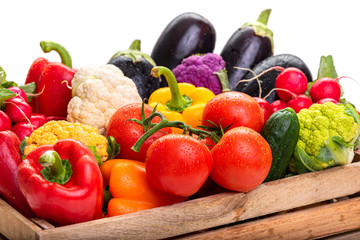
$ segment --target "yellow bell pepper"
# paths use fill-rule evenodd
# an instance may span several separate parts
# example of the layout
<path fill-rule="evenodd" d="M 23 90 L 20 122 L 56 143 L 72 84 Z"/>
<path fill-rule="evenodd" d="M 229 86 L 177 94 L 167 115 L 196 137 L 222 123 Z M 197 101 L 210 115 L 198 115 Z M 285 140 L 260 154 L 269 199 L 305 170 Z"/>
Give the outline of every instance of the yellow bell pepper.
<path fill-rule="evenodd" d="M 187 83 L 177 83 L 176 79 L 171 70 L 165 67 L 158 66 L 153 68 L 151 73 L 155 78 L 164 75 L 169 86 L 170 87 L 160 88 L 154 91 L 150 96 L 148 103 L 153 108 L 157 105 L 157 110 L 166 116 L 169 121 L 181 121 L 195 128 L 200 125 L 204 125 L 201 122 L 203 110 L 206 103 L 216 95 L 209 89 L 202 87 L 195 87 L 194 85 Z M 173 128 L 173 133 L 180 133 L 183 131 L 177 128 Z"/>

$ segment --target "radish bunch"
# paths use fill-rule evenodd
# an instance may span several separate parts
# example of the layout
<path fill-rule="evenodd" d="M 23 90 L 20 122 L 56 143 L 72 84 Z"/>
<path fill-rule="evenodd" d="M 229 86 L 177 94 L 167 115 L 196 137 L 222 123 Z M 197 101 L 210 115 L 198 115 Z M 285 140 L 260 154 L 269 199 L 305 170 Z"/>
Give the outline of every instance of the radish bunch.
<path fill-rule="evenodd" d="M 338 82 L 340 78 L 332 79 L 334 78 L 324 77 L 320 78 L 312 83 L 308 95 L 305 94 L 308 89 L 308 82 L 304 73 L 300 70 L 291 66 L 290 68 L 283 69 L 281 73 L 277 76 L 274 89 L 277 93 L 280 99 L 275 101 L 270 104 L 264 99 L 259 97 L 253 97 L 263 109 L 265 121 L 271 116 L 271 114 L 279 110 L 289 107 L 293 109 L 298 113 L 301 109 L 308 108 L 314 103 L 322 104 L 329 101 L 337 104 L 339 102 L 341 95 L 341 88 Z"/>
<path fill-rule="evenodd" d="M 285 107 L 291 107 L 297 112 L 304 108 L 308 108 L 312 105 L 313 101 L 305 94 L 308 86 L 308 82 L 306 77 L 304 73 L 300 70 L 294 67 L 290 67 L 283 70 L 277 77 L 275 83 L 275 87 L 280 100 L 274 101 L 272 105 L 274 111 L 279 110 Z"/>
<path fill-rule="evenodd" d="M 317 80 L 313 82 L 310 88 L 309 92 L 309 96 L 305 95 L 308 87 L 308 82 L 305 75 L 300 70 L 295 68 L 289 67 L 279 74 L 275 82 L 276 91 L 280 99 L 273 102 L 271 105 L 273 112 L 288 107 L 294 108 L 295 112 L 299 112 L 301 109 L 308 108 L 314 103 L 318 103 L 321 104 L 325 102 L 329 102 L 338 103 L 340 99 L 341 95 L 341 88 L 338 82 L 339 78 L 333 79 L 328 77 L 324 77 Z"/>
<path fill-rule="evenodd" d="M 16 96 L 4 101 L 4 106 L 3 110 L 0 110 L 0 131 L 5 130 L 10 130 L 14 132 L 18 136 L 21 141 L 26 137 L 30 135 L 33 131 L 47 122 L 47 117 L 42 114 L 33 113 L 32 109 L 27 100 L 26 94 L 20 87 L 12 86 L 7 89 L 15 92 Z"/>

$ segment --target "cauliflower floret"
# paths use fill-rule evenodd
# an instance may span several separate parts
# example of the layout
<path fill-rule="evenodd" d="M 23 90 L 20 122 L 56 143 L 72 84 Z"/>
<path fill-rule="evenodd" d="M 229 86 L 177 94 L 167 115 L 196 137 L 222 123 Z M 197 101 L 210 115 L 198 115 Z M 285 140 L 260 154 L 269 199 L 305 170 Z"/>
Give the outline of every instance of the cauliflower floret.
<path fill-rule="evenodd" d="M 126 104 L 131 103 L 139 103 L 142 101 L 135 84 L 130 78 L 126 77 L 120 69 L 110 63 L 106 65 L 97 66 L 91 65 L 80 68 L 76 73 L 72 81 L 72 91 L 73 97 L 70 101 L 67 109 L 68 113 L 67 117 L 67 121 L 72 122 L 78 122 L 98 128 L 99 133 L 104 135 L 106 132 L 106 128 L 110 118 L 117 109 Z"/>
<path fill-rule="evenodd" d="M 359 134 L 359 126 L 353 116 L 346 114 L 345 105 L 328 102 L 323 104 L 314 104 L 308 109 L 302 109 L 297 115 L 299 120 L 300 128 L 298 143 L 298 146 L 306 152 L 310 156 L 314 158 L 319 154 L 320 150 L 325 144 L 326 140 L 333 136 L 338 136 L 343 139 L 347 143 L 349 143 L 356 140 Z"/>
<path fill-rule="evenodd" d="M 92 146 L 96 147 L 96 151 L 101 157 L 102 161 L 105 161 L 108 157 L 107 149 L 108 147 L 108 141 L 106 137 L 98 133 L 98 129 L 84 124 L 78 123 L 72 123 L 65 121 L 50 121 L 33 131 L 30 136 L 26 140 L 26 146 L 24 150 L 24 154 L 26 155 L 33 150 L 38 147 L 44 145 L 52 145 L 62 139 L 73 139 L 78 140 L 84 143 L 88 146 Z"/>
<path fill-rule="evenodd" d="M 208 53 L 203 55 L 193 55 L 184 59 L 179 65 L 175 67 L 172 71 L 178 82 L 185 82 L 190 83 L 198 87 L 203 87 L 207 88 L 213 92 L 214 94 L 218 94 L 222 92 L 222 85 L 219 79 L 219 76 L 213 73 L 215 73 L 225 69 L 225 62 L 220 55 L 213 53 Z"/>

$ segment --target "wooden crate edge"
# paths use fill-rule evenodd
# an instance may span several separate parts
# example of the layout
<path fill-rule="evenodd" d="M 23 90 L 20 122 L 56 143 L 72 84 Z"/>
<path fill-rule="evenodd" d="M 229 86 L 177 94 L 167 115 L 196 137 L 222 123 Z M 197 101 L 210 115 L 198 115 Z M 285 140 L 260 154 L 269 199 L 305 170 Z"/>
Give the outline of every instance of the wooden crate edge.
<path fill-rule="evenodd" d="M 250 240 L 255 239 L 265 239 L 269 240 L 286 239 L 316 239 L 349 232 L 360 229 L 360 197 L 326 204 L 272 216 L 265 218 L 237 224 L 203 232 L 185 235 L 178 238 L 179 239 L 199 240 L 218 239 L 246 239 Z M 360 231 L 356 236 L 360 239 Z"/>
<path fill-rule="evenodd" d="M 358 172 L 360 171 L 360 163 L 353 164 L 287 178 L 263 184 L 256 189 L 246 194 L 228 192 L 169 206 L 147 210 L 130 214 L 92 221 L 59 228 L 43 230 L 39 233 L 42 238 L 60 239 L 64 238 L 109 239 L 113 238 L 134 239 L 168 238 L 240 221 L 281 211 L 292 209 L 335 198 L 349 195 L 360 191 L 360 180 Z M 351 178 L 350 182 L 343 181 Z"/>
<path fill-rule="evenodd" d="M 0 230 L 1 234 L 10 239 L 37 239 L 37 232 L 41 231 L 42 229 L 31 221 L 25 217 L 13 208 L 6 202 L 0 198 Z"/>

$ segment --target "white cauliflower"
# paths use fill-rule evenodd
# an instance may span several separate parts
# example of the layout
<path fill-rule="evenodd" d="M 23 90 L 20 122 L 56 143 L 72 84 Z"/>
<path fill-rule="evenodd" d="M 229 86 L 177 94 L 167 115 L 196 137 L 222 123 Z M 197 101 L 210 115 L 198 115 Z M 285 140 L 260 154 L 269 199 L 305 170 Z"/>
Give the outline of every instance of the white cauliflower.
<path fill-rule="evenodd" d="M 106 131 L 106 128 L 110 118 L 117 109 L 126 104 L 136 102 L 141 103 L 142 101 L 135 84 L 130 78 L 126 77 L 120 69 L 113 65 L 109 64 L 99 66 L 91 65 L 80 68 L 74 76 L 71 83 L 72 85 L 72 98 L 69 103 L 67 109 L 67 121 L 72 122 L 80 122 L 80 123 L 92 126 L 98 129 L 100 134 L 105 135 Z"/>

